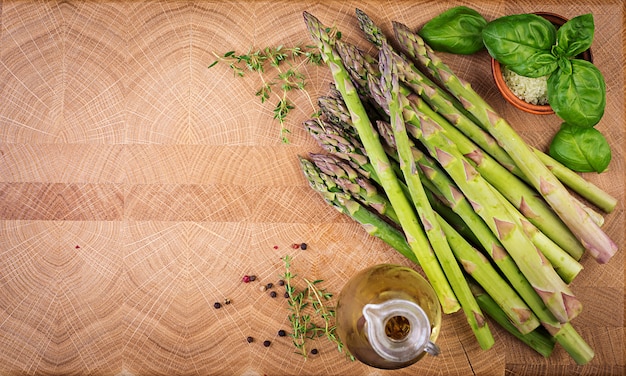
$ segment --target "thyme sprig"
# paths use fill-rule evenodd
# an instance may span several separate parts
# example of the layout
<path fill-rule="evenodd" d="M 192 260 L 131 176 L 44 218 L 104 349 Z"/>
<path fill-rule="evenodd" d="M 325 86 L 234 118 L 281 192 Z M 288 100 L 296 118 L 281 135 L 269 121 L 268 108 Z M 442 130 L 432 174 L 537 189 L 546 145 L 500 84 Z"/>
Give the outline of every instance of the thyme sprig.
<path fill-rule="evenodd" d="M 282 258 L 285 265 L 285 271 L 281 277 L 285 283 L 285 288 L 288 295 L 288 304 L 290 309 L 289 320 L 292 328 L 291 337 L 297 353 L 307 358 L 308 354 L 307 341 L 324 336 L 337 347 L 337 351 L 346 353 L 350 360 L 354 360 L 353 356 L 349 353 L 336 333 L 335 316 L 335 308 L 330 304 L 333 294 L 318 286 L 323 280 L 319 279 L 313 280 L 302 278 L 305 284 L 305 288 L 298 290 L 293 283 L 296 275 L 291 272 L 291 257 L 287 255 Z"/>
<path fill-rule="evenodd" d="M 273 116 L 280 124 L 280 138 L 283 143 L 289 143 L 288 135 L 292 132 L 286 126 L 287 115 L 296 107 L 294 103 L 288 96 L 291 91 L 296 90 L 303 92 L 314 111 L 316 107 L 306 89 L 307 78 L 301 70 L 304 65 L 320 66 L 323 62 L 321 53 L 315 45 L 306 45 L 298 44 L 292 47 L 286 47 L 282 45 L 255 50 L 251 48 L 245 53 L 238 54 L 236 51 L 232 50 L 220 55 L 213 51 L 213 55 L 217 58 L 207 68 L 211 68 L 221 62 L 228 64 L 235 77 L 245 77 L 247 71 L 256 72 L 261 80 L 261 85 L 254 94 L 260 98 L 261 103 L 265 103 L 275 96 Z M 326 31 L 333 39 L 337 40 L 341 39 L 341 32 L 335 27 L 327 27 Z M 275 87 L 280 89 L 275 91 Z M 315 113 L 311 116 L 316 117 Z"/>
<path fill-rule="evenodd" d="M 306 89 L 306 77 L 302 71 L 302 66 L 308 64 L 319 66 L 322 62 L 321 55 L 315 46 L 307 46 L 297 45 L 293 47 L 287 47 L 280 45 L 276 47 L 267 47 L 263 49 L 255 50 L 249 49 L 247 53 L 239 54 L 235 51 L 229 51 L 221 55 L 214 53 L 216 60 L 207 67 L 211 68 L 220 62 L 228 64 L 235 77 L 244 77 L 247 71 L 256 72 L 261 80 L 261 86 L 254 94 L 260 98 L 261 103 L 265 103 L 275 96 L 275 102 L 273 110 L 273 117 L 280 123 L 280 138 L 283 143 L 289 143 L 288 135 L 290 132 L 285 123 L 287 115 L 296 107 L 287 94 L 294 90 L 299 90 L 305 93 L 312 107 L 315 107 Z M 279 88 L 279 92 L 275 92 L 275 88 Z"/>

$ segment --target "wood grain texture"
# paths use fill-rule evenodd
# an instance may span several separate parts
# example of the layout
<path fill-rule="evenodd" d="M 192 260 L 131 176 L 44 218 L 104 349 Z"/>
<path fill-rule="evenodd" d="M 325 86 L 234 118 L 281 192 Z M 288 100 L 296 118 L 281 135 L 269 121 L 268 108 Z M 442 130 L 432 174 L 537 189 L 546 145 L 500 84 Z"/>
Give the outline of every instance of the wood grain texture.
<path fill-rule="evenodd" d="M 624 6 L 620 0 L 558 0 L 394 1 L 247 1 L 128 1 L 91 2 L 79 1 L 0 1 L 0 374 L 66 375 L 71 374 L 118 375 L 621 375 L 626 374 L 626 349 L 624 327 L 624 118 Z M 260 82 L 253 76 L 238 80 L 223 63 L 207 70 L 216 53 L 283 44 L 309 43 L 301 12 L 307 9 L 327 25 L 337 25 L 346 39 L 370 51 L 353 16 L 356 5 L 368 13 L 389 33 L 392 19 L 416 27 L 452 5 L 469 4 L 490 19 L 510 13 L 550 11 L 569 17 L 592 11 L 596 24 L 593 58 L 607 81 L 607 111 L 598 128 L 607 136 L 614 153 L 609 172 L 585 176 L 620 200 L 617 210 L 606 216 L 605 229 L 620 246 L 620 252 L 605 266 L 583 256 L 584 269 L 571 286 L 585 307 L 573 324 L 596 351 L 594 361 L 581 368 L 559 347 L 547 361 L 492 324 L 496 345 L 489 351 L 480 350 L 461 313 L 445 316 L 439 343 L 443 353 L 437 358 L 429 357 L 404 370 L 384 372 L 345 360 L 330 344 L 318 341 L 319 354 L 306 360 L 294 354 L 289 338 L 277 336 L 278 329 L 289 329 L 286 300 L 258 290 L 261 283 L 276 282 L 284 269 L 280 257 L 291 253 L 299 276 L 324 279 L 325 286 L 336 294 L 355 271 L 381 262 L 410 263 L 329 206 L 306 185 L 295 156 L 321 150 L 300 124 L 314 111 L 305 93 L 295 94 L 295 109 L 288 122 L 290 144 L 282 144 L 271 106 L 261 104 L 254 94 Z M 493 84 L 486 52 L 469 57 L 441 55 L 533 145 L 545 149 L 560 123 L 555 116 L 538 117 L 519 112 L 504 102 Z M 330 76 L 326 68 L 305 67 L 311 99 L 327 92 Z M 243 284 L 240 277 L 255 273 L 259 282 Z M 307 251 L 291 249 L 293 243 L 308 242 Z M 212 305 L 228 298 L 232 303 L 216 310 Z M 273 341 L 268 349 L 261 344 L 266 339 Z"/>

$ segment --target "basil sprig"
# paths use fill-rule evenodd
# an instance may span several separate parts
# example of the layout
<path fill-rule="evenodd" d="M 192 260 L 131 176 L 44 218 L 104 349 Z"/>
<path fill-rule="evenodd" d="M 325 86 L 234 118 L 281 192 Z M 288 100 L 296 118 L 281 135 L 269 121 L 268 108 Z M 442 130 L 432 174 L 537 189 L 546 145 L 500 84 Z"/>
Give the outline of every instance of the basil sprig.
<path fill-rule="evenodd" d="M 551 143 L 549 151 L 550 155 L 574 171 L 583 172 L 601 172 L 606 169 L 611 159 L 611 150 L 605 137 L 593 127 L 598 124 L 604 114 L 606 103 L 606 85 L 602 73 L 590 62 L 575 57 L 591 47 L 594 34 L 593 15 L 587 14 L 575 17 L 568 21 L 557 30 L 551 23 L 539 16 L 532 14 L 522 14 L 502 17 L 487 24 L 483 30 L 483 40 L 487 49 L 492 57 L 520 75 L 530 77 L 548 76 L 547 91 L 548 101 L 553 110 L 564 122 Z"/>
<path fill-rule="evenodd" d="M 557 115 L 571 125 L 583 127 L 594 127 L 603 116 L 606 103 L 606 86 L 601 72 L 592 64 L 575 57 L 591 46 L 594 34 L 593 16 L 589 14 L 574 17 L 557 30 L 553 25 L 542 17 L 532 14 L 519 14 L 499 18 L 487 24 L 483 30 L 483 41 L 490 55 L 513 71 L 523 76 L 532 77 L 548 76 L 548 101 Z"/>

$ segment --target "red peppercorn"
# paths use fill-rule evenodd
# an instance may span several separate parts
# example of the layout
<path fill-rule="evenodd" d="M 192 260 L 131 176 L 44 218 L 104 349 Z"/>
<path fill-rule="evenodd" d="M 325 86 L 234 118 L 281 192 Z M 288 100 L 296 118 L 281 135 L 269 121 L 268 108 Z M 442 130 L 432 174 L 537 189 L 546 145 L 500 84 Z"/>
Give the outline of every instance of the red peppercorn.
<path fill-rule="evenodd" d="M 273 247 L 274 249 L 278 249 L 279 248 L 278 245 L 274 245 Z"/>
<path fill-rule="evenodd" d="M 250 276 L 246 275 L 244 275 L 242 279 L 243 282 L 246 283 L 250 282 L 251 278 L 250 280 Z"/>
<path fill-rule="evenodd" d="M 300 244 L 294 243 L 293 242 L 292 247 L 293 249 L 297 249 L 300 248 Z"/>

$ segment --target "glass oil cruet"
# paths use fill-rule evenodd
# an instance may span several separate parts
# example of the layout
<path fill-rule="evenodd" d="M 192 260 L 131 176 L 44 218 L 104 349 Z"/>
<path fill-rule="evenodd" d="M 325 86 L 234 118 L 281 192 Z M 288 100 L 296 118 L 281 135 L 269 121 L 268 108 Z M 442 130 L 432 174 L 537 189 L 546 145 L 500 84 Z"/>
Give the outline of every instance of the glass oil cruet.
<path fill-rule="evenodd" d="M 439 349 L 435 343 L 441 327 L 441 308 L 434 291 L 428 282 L 413 269 L 399 265 L 379 264 L 360 271 L 349 280 L 340 293 L 336 309 L 337 334 L 347 348 L 356 359 L 370 366 L 383 369 L 398 369 L 414 364 L 426 354 L 438 355 Z"/>

